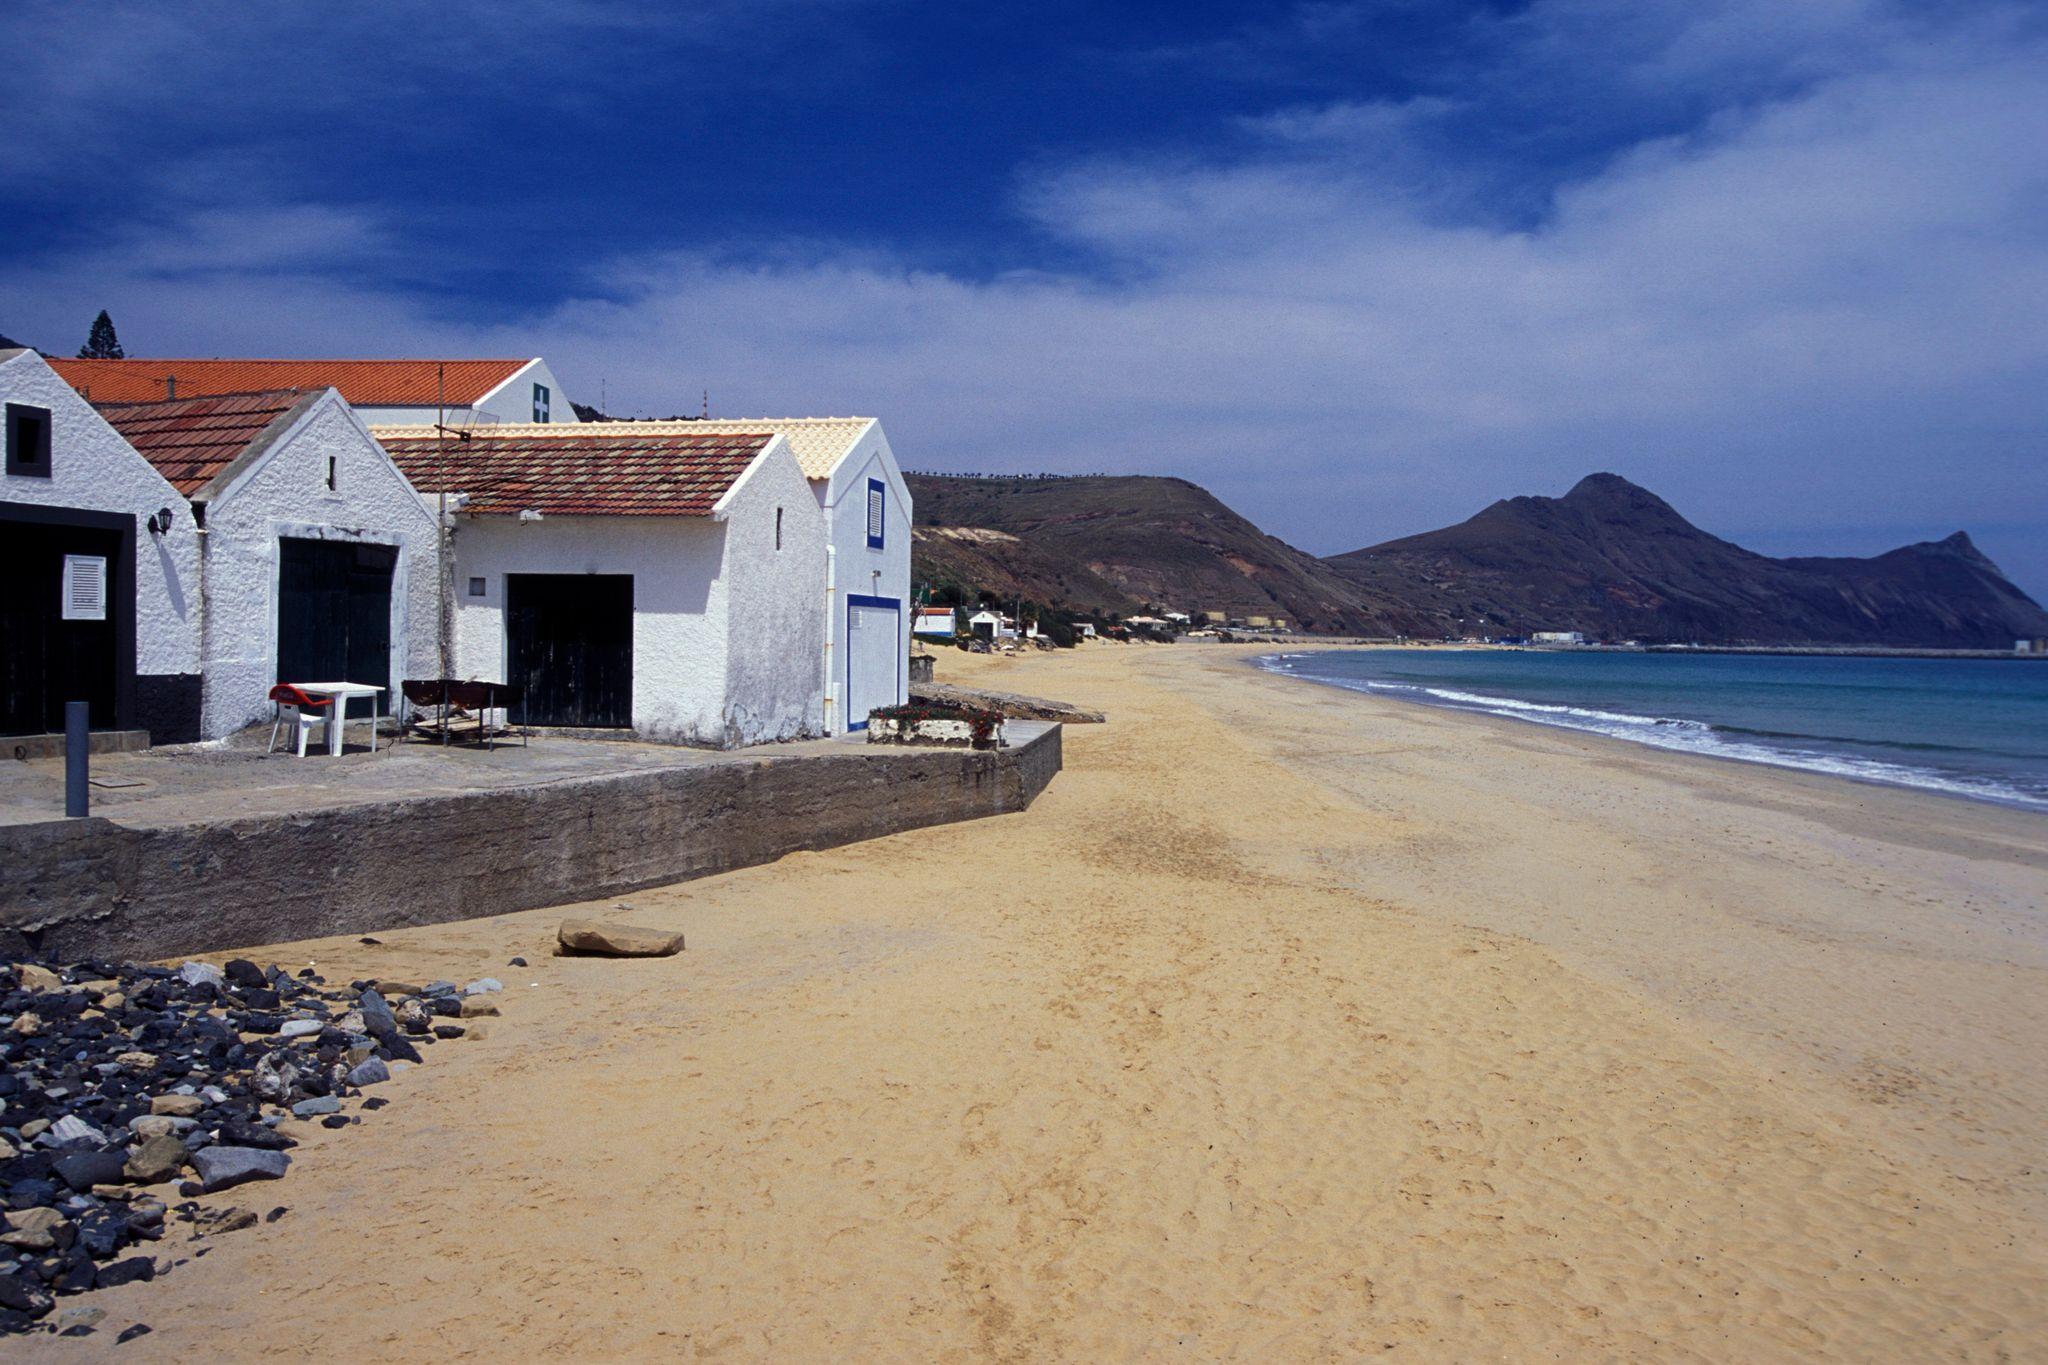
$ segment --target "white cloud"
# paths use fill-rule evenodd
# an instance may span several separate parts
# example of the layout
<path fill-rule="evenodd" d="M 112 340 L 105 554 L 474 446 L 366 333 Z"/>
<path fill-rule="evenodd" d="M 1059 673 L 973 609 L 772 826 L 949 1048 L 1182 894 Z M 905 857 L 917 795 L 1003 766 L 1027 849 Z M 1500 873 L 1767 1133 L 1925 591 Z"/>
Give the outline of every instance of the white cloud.
<path fill-rule="evenodd" d="M 1042 230 L 1103 268 L 966 279 L 819 243 L 792 244 L 762 265 L 700 253 L 610 261 L 568 302 L 488 325 L 453 321 L 420 296 L 336 273 L 333 260 L 381 261 L 391 225 L 351 206 L 249 205 L 166 219 L 114 250 L 0 273 L 0 319 L 27 339 L 67 343 L 100 306 L 111 306 L 130 345 L 159 351 L 548 353 L 575 396 L 649 414 L 691 410 L 706 386 L 716 411 L 880 412 L 913 466 L 1171 472 L 1202 482 L 1277 533 L 1317 551 L 1341 550 L 1463 516 L 1499 495 L 1561 490 L 1591 468 L 1613 468 L 1663 493 L 1718 534 L 1769 540 L 1826 527 L 1829 548 L 1865 553 L 1912 521 L 1931 535 L 1967 525 L 2035 589 L 2048 585 L 2048 118 L 2048 46 L 1992 16 L 1933 30 L 1866 3 L 1803 7 L 1544 5 L 1503 29 L 1496 86 L 1523 74 L 1533 90 L 1597 48 L 1592 83 L 1704 93 L 1723 80 L 1741 95 L 1678 134 L 1647 139 L 1565 186 L 1526 224 L 1458 217 L 1460 163 L 1432 158 L 1443 123 L 1466 112 L 1457 100 L 1276 109 L 1226 155 L 1125 156 L 1054 168 L 1022 187 L 1019 205 Z"/>

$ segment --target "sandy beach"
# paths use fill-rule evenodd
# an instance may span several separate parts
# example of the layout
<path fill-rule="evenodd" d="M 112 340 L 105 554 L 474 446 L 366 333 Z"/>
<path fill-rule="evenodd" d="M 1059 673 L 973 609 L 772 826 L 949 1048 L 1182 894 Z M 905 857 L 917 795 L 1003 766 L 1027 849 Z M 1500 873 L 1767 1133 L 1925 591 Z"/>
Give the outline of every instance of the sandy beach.
<path fill-rule="evenodd" d="M 288 1180 L 214 1198 L 284 1215 L 256 1229 L 156 1250 L 187 1261 L 157 1280 L 92 1296 L 109 1315 L 96 1338 L 21 1346 L 23 1359 L 111 1354 L 114 1331 L 150 1324 L 118 1358 L 180 1360 L 430 1352 L 435 1358 L 1023 1360 L 1252 1359 L 2048 1360 L 2048 819 L 1991 806 L 1633 748 L 1618 742 L 1373 699 L 1251 670 L 1244 648 L 1094 646 L 1054 657 L 941 659 L 940 679 L 1053 696 L 1107 711 L 1109 725 L 1067 729 L 1067 769 L 1029 812 L 880 840 L 598 904 L 246 953 L 329 977 L 502 977 L 505 1015 L 381 1088 L 394 1102 L 341 1134 L 294 1123 L 302 1147 Z M 638 963 L 549 957 L 556 923 L 589 912 L 687 932 L 686 955 Z"/>

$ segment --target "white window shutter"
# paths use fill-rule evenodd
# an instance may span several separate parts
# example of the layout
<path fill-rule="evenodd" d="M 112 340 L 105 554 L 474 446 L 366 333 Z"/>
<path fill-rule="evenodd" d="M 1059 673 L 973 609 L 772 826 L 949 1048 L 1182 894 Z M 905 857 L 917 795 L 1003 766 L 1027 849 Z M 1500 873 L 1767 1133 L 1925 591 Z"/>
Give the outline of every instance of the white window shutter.
<path fill-rule="evenodd" d="M 101 621 L 106 619 L 107 579 L 107 559 L 96 556 L 66 555 L 64 561 L 62 583 L 62 620 Z"/>

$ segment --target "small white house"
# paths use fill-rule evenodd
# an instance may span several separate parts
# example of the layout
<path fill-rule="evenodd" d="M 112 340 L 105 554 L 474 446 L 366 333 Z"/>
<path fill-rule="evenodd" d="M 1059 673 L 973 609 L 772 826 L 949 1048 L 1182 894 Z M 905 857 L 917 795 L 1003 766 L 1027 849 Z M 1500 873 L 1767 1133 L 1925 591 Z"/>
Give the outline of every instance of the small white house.
<path fill-rule="evenodd" d="M 1530 636 L 1532 643 L 1539 645 L 1564 646 L 1579 646 L 1585 644 L 1585 635 L 1580 631 L 1537 631 Z"/>
<path fill-rule="evenodd" d="M 638 431 L 721 436 L 782 435 L 796 459 L 827 521 L 825 634 L 819 660 L 827 733 L 864 730 L 871 710 L 908 700 L 908 655 L 911 627 L 910 586 L 912 499 L 880 420 L 866 417 L 722 419 L 630 423 Z"/>
<path fill-rule="evenodd" d="M 1077 638 L 1093 639 L 1097 637 L 1096 629 L 1092 621 L 1084 620 L 1076 620 L 1070 623 Z"/>
<path fill-rule="evenodd" d="M 823 733 L 823 682 L 817 663 L 824 646 L 825 518 L 788 441 L 779 435 L 668 429 L 670 424 L 594 423 L 571 427 L 478 427 L 457 439 L 400 426 L 374 432 L 428 505 L 448 495 L 453 526 L 455 672 L 462 677 L 515 683 L 526 695 L 510 718 L 548 727 L 631 731 L 651 739 L 727 748 Z"/>
<path fill-rule="evenodd" d="M 435 520 L 385 452 L 334 388 L 294 391 L 183 398 L 165 402 L 101 405 L 100 413 L 177 491 L 190 508 L 179 517 L 199 527 L 203 605 L 201 736 L 223 737 L 273 714 L 267 693 L 276 682 L 350 681 L 387 690 L 379 708 L 388 715 L 404 677 L 438 675 Z M 350 714 L 368 714 L 358 700 Z"/>
<path fill-rule="evenodd" d="M 0 349 L 0 401 L 5 413 L 5 463 L 0 483 L 0 719 L 0 736 L 61 732 L 66 701 L 87 701 L 94 729 L 143 729 L 159 744 L 199 738 L 201 612 L 198 528 L 178 491 L 31 349 Z"/>
<path fill-rule="evenodd" d="M 579 419 L 544 358 L 515 359 L 181 359 L 53 360 L 52 367 L 94 404 L 144 402 L 226 394 L 333 388 L 355 409 L 364 423 L 432 426 L 438 419 L 453 427 L 502 424 L 576 424 Z"/>
<path fill-rule="evenodd" d="M 912 626 L 913 634 L 917 636 L 951 638 L 956 634 L 956 614 L 952 607 L 922 607 L 916 609 Z"/>

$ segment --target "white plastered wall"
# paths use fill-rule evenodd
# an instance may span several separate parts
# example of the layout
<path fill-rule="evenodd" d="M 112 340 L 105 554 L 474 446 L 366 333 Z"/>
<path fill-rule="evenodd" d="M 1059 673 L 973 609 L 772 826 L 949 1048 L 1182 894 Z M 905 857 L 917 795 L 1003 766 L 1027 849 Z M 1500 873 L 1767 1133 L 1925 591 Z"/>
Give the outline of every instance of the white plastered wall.
<path fill-rule="evenodd" d="M 815 494 L 781 437 L 777 437 L 723 501 L 727 519 L 723 576 L 730 585 L 729 637 L 723 747 L 812 737 L 824 733 L 822 680 L 817 665 L 825 640 L 822 584 L 825 576 L 826 524 Z M 780 548 L 776 540 L 778 511 L 781 523 Z"/>
<path fill-rule="evenodd" d="M 434 520 L 412 487 L 338 394 L 330 389 L 224 488 L 214 490 L 207 508 L 204 571 L 209 612 L 204 635 L 203 734 L 214 739 L 270 716 L 267 695 L 276 678 L 280 541 L 286 537 L 383 545 L 398 550 L 393 573 L 389 677 L 354 680 L 393 688 L 379 704 L 387 713 L 395 707 L 396 687 L 407 676 L 434 676 L 439 672 Z M 327 488 L 327 460 L 336 460 L 336 489 Z"/>
<path fill-rule="evenodd" d="M 868 428 L 836 465 L 822 492 L 831 545 L 832 593 L 826 616 L 826 677 L 828 726 L 831 733 L 843 733 L 846 675 L 843 648 L 849 595 L 888 598 L 900 603 L 900 652 L 907 657 L 911 630 L 911 496 L 879 420 Z M 871 549 L 867 542 L 867 491 L 870 478 L 880 480 L 887 486 L 883 548 Z M 897 702 L 907 701 L 907 667 L 898 671 Z"/>
<path fill-rule="evenodd" d="M 705 517 L 551 517 L 523 524 L 514 517 L 457 517 L 454 536 L 456 673 L 465 678 L 506 682 L 508 661 L 504 608 L 507 574 L 628 574 L 634 578 L 632 719 L 636 731 L 653 739 L 717 745 L 723 732 L 726 649 L 727 584 L 721 573 L 726 526 Z M 484 596 L 470 596 L 470 578 L 484 579 Z"/>
<path fill-rule="evenodd" d="M 628 574 L 634 578 L 632 717 L 635 733 L 661 741 L 727 748 L 821 733 L 821 697 L 815 660 L 822 645 L 821 594 L 824 530 L 817 503 L 785 443 L 777 439 L 726 497 L 720 519 L 706 517 L 554 516 L 524 523 L 511 516 L 455 517 L 456 671 L 465 678 L 507 681 L 506 576 L 510 574 Z M 783 550 L 774 550 L 775 510 L 783 509 Z M 471 596 L 472 578 L 482 578 L 483 596 Z"/>
<path fill-rule="evenodd" d="M 52 414 L 52 477 L 0 476 L 0 501 L 132 515 L 135 519 L 136 671 L 139 676 L 195 675 L 200 671 L 201 601 L 197 529 L 185 499 L 35 352 L 0 353 L 0 399 L 47 408 Z M 147 517 L 166 507 L 173 511 L 169 532 L 159 536 L 147 530 Z"/>

